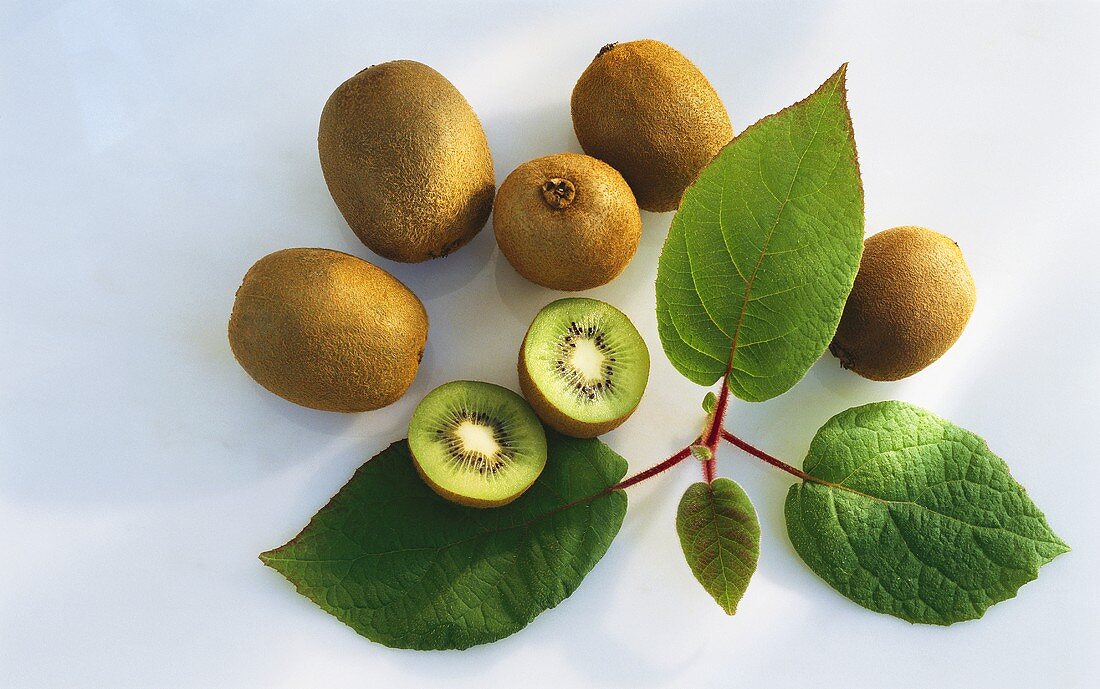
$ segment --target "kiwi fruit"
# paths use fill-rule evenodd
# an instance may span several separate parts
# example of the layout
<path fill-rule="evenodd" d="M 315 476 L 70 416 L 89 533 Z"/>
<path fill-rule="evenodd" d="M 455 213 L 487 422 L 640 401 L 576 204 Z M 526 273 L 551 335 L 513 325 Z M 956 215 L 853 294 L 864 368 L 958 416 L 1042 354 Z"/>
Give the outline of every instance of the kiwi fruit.
<path fill-rule="evenodd" d="M 384 270 L 353 256 L 329 249 L 298 248 L 279 251 L 263 257 L 250 268 L 237 291 L 227 331 L 234 356 L 249 375 L 269 391 L 299 405 L 327 411 L 360 412 L 387 406 L 402 396 L 415 377 L 428 334 L 428 317 L 420 300 L 407 287 Z"/>
<path fill-rule="evenodd" d="M 605 45 L 580 77 L 572 93 L 571 106 L 573 125 L 584 152 L 608 163 L 620 172 L 629 184 L 641 208 L 650 211 L 669 211 L 678 208 L 684 190 L 695 180 L 699 173 L 734 135 L 727 111 L 711 84 L 694 64 L 671 46 L 653 39 Z"/>
<path fill-rule="evenodd" d="M 602 161 L 582 154 L 564 153 L 535 159 L 521 165 L 508 175 L 500 188 L 493 208 L 493 228 L 503 255 L 522 276 L 539 285 L 553 289 L 572 291 L 588 289 L 607 283 L 619 275 L 633 257 L 641 237 L 641 220 L 637 203 L 629 186 L 617 171 Z"/>
<path fill-rule="evenodd" d="M 375 253 L 395 261 L 416 262 L 447 255 L 465 244 L 482 229 L 490 215 L 496 181 L 489 146 L 480 121 L 460 92 L 442 74 L 419 62 L 402 60 L 371 66 L 345 81 L 330 95 L 321 116 L 318 138 L 320 160 L 326 183 L 341 213 L 360 240 Z"/>
<path fill-rule="evenodd" d="M 550 303 L 539 312 L 528 329 L 520 349 L 518 367 L 522 392 L 544 423 L 564 434 L 584 438 L 593 437 L 612 430 L 624 422 L 638 406 L 648 381 L 650 362 L 647 346 L 636 328 L 625 314 L 605 302 L 586 298 L 566 298 Z"/>
<path fill-rule="evenodd" d="M 948 237 L 923 227 L 903 226 L 882 231 L 866 240 L 859 270 L 830 349 L 843 366 L 868 379 L 880 381 L 899 380 L 920 371 L 942 356 L 961 335 L 975 306 L 976 292 L 972 277 L 957 244 Z"/>
<path fill-rule="evenodd" d="M 494 384 L 470 381 L 453 381 L 431 391 L 417 406 L 410 421 L 408 436 L 409 447 L 417 471 L 428 485 L 442 497 L 462 505 L 481 508 L 501 506 L 515 500 L 532 485 L 544 469 L 547 458 L 547 443 L 544 429 L 526 401 L 515 392 Z"/>

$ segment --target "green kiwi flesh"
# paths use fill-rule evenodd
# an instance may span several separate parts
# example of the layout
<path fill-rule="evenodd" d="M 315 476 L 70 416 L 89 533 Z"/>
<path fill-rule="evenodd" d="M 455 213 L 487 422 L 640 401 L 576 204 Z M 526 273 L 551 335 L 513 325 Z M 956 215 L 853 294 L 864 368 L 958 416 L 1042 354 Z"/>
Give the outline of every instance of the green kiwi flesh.
<path fill-rule="evenodd" d="M 500 506 L 515 500 L 533 484 L 545 467 L 547 456 L 545 431 L 528 403 L 515 392 L 494 384 L 470 381 L 452 381 L 433 390 L 416 407 L 409 425 L 408 442 L 417 471 L 429 486 L 442 497 L 465 506 L 483 508 Z"/>
<path fill-rule="evenodd" d="M 521 389 L 543 422 L 562 433 L 576 437 L 593 437 L 609 431 L 623 423 L 637 408 L 648 381 L 650 362 L 648 348 L 636 328 L 625 314 L 605 302 L 587 298 L 566 298 L 550 303 L 538 313 L 527 332 L 521 347 L 518 366 Z"/>

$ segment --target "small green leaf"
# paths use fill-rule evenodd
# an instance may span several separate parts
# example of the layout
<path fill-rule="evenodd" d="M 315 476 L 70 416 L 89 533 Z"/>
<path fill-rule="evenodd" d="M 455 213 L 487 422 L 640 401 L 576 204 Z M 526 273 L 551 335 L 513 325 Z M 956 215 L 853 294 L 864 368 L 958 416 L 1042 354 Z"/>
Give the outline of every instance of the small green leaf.
<path fill-rule="evenodd" d="M 731 361 L 729 380 L 731 392 L 748 401 L 762 401 L 781 394 L 801 379 L 830 343 L 858 269 L 863 239 L 863 197 L 852 128 L 845 95 L 845 66 L 841 68 L 810 97 L 749 127 L 718 154 L 684 195 L 660 257 L 657 280 L 657 317 L 662 346 L 673 365 L 693 382 L 708 386 L 722 377 Z"/>
<path fill-rule="evenodd" d="M 260 555 L 264 563 L 282 573 L 304 595 L 367 638 L 392 647 L 423 649 L 460 649 L 497 640 L 517 632 L 543 611 L 553 607 L 572 593 L 609 547 L 624 518 L 627 500 L 624 491 L 615 491 L 579 505 L 567 506 L 615 484 L 624 474 L 628 464 L 601 441 L 568 438 L 547 430 L 549 462 L 534 486 L 512 504 L 492 509 L 465 508 L 447 501 L 433 493 L 416 474 L 405 440 L 396 443 L 363 465 L 299 535 L 283 546 Z"/>
<path fill-rule="evenodd" d="M 756 513 L 749 498 L 738 484 L 727 478 L 718 478 L 712 483 L 696 483 L 689 487 L 683 496 L 678 508 L 676 525 L 686 560 L 696 578 L 727 614 L 733 615 L 757 566 L 759 550 L 760 529 Z"/>
<path fill-rule="evenodd" d="M 712 451 L 708 446 L 700 444 L 690 446 L 691 453 L 694 458 L 700 461 L 710 461 L 714 456 Z"/>
<path fill-rule="evenodd" d="M 712 414 L 717 405 L 717 397 L 714 392 L 707 392 L 702 402 L 702 409 L 708 414 Z"/>
<path fill-rule="evenodd" d="M 788 493 L 785 510 L 789 536 L 797 552 L 812 570 L 843 594 L 864 607 L 915 622 L 945 625 L 980 617 L 989 606 L 1015 596 L 1020 587 L 1038 576 L 1038 568 L 1069 549 L 1051 530 L 1044 516 L 1010 474 L 1005 462 L 989 450 L 982 438 L 914 406 L 899 402 L 883 402 L 850 409 L 832 418 L 820 429 L 812 442 L 803 470 L 826 483 L 797 483 Z"/>

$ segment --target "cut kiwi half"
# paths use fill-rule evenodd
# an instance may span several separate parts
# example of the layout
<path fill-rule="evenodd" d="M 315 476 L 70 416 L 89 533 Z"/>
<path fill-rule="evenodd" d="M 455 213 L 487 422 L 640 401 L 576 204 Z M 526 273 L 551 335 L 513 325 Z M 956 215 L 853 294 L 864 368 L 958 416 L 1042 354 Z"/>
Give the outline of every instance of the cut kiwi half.
<path fill-rule="evenodd" d="M 547 458 L 547 444 L 544 429 L 528 403 L 515 392 L 494 384 L 470 381 L 454 381 L 440 386 L 425 396 L 414 411 L 409 428 L 409 447 L 417 470 L 426 483 L 441 496 L 459 504 L 481 508 L 501 506 L 514 500 L 532 485 L 544 469 Z"/>
<path fill-rule="evenodd" d="M 527 332 L 520 350 L 518 369 L 521 389 L 539 417 L 549 426 L 567 435 L 584 438 L 597 436 L 618 427 L 633 413 L 640 401 L 648 381 L 650 362 L 647 346 L 636 328 L 625 314 L 605 302 L 587 298 L 567 298 L 550 303 L 538 313 Z"/>

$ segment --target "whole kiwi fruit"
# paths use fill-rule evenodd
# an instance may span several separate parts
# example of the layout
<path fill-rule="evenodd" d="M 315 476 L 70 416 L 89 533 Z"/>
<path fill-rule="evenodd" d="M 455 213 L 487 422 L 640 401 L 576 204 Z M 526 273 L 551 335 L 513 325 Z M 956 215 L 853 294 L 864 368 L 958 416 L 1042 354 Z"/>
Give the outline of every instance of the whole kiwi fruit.
<path fill-rule="evenodd" d="M 677 209 L 684 191 L 725 144 L 733 138 L 733 131 L 727 111 L 711 84 L 694 64 L 671 46 L 654 39 L 605 45 L 576 82 L 571 99 L 572 118 L 577 138 L 585 152 L 608 163 L 621 173 L 632 189 L 640 208 L 651 211 L 668 211 Z"/>
<path fill-rule="evenodd" d="M 635 253 L 641 236 L 641 219 L 637 204 L 629 186 L 617 171 L 605 163 L 589 156 L 573 153 L 564 153 L 530 160 L 516 168 L 501 185 L 493 210 L 493 227 L 500 249 L 512 266 L 525 278 L 544 287 L 571 291 L 589 289 L 609 282 L 621 273 Z"/>
<path fill-rule="evenodd" d="M 353 231 L 368 248 L 387 259 L 404 262 L 417 262 L 446 255 L 467 243 L 485 224 L 491 211 L 495 182 L 491 153 L 481 123 L 461 93 L 442 74 L 419 62 L 400 59 L 366 68 L 340 85 L 330 96 L 321 115 L 318 143 L 321 166 L 332 197 Z"/>
<path fill-rule="evenodd" d="M 266 389 L 294 403 L 316 409 L 341 412 L 360 412 L 387 406 L 402 396 L 414 380 L 427 338 L 428 318 L 421 301 L 402 283 L 382 269 L 356 257 L 328 249 L 298 248 L 278 251 L 261 258 L 248 270 L 236 295 L 228 327 L 229 340 L 234 356 L 249 375 Z"/>
<path fill-rule="evenodd" d="M 903 226 L 882 231 L 866 240 L 859 270 L 830 349 L 843 366 L 868 379 L 880 381 L 899 380 L 920 371 L 942 356 L 962 334 L 975 305 L 976 291 L 972 276 L 956 243 L 948 237 L 923 227 Z"/>

